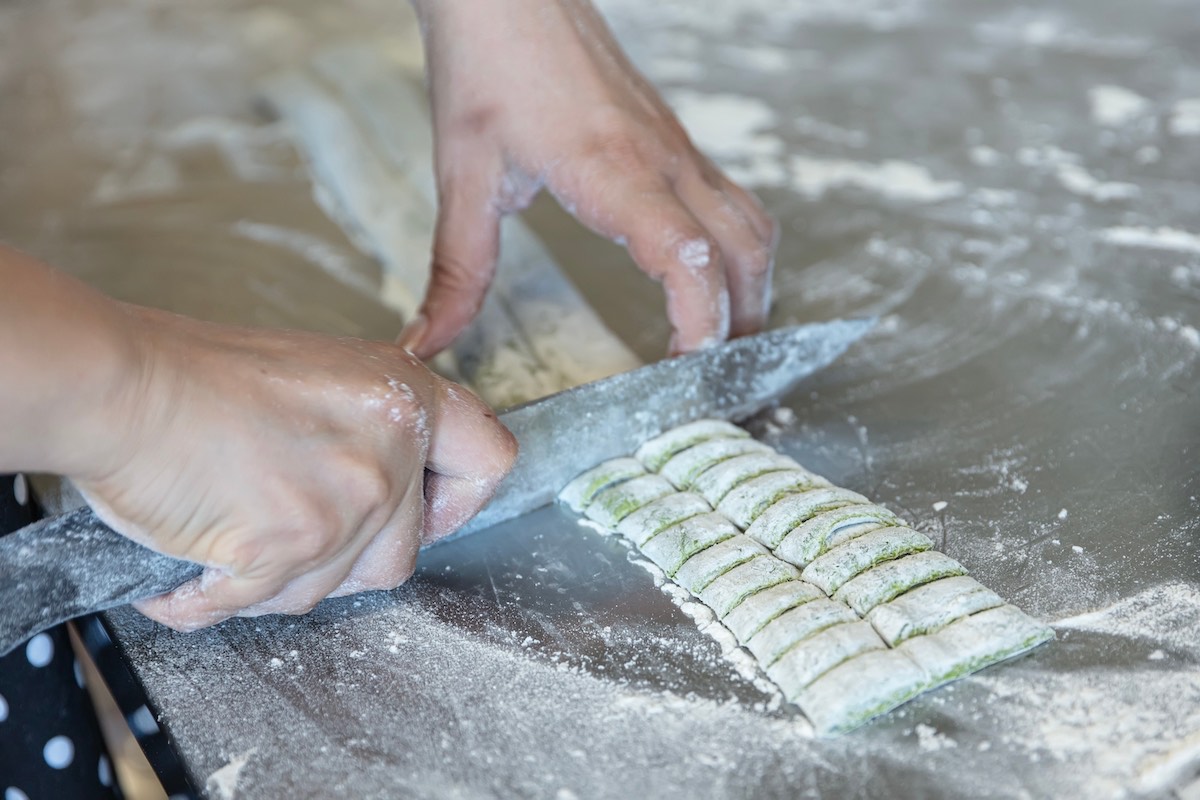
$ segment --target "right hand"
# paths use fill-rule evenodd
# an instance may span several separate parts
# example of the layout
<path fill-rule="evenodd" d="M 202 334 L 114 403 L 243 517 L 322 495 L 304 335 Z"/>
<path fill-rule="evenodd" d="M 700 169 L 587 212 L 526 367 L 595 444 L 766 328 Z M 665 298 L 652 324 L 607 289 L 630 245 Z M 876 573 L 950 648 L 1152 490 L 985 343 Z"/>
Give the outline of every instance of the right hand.
<path fill-rule="evenodd" d="M 205 565 L 203 575 L 170 593 L 138 604 L 147 616 L 182 631 L 203 627 L 235 615 L 308 612 L 321 598 L 396 586 L 412 575 L 419 546 L 454 531 L 483 507 L 516 457 L 516 442 L 481 399 L 429 372 L 415 357 L 394 345 L 292 332 L 230 328 L 145 309 L 125 307 L 141 355 L 134 370 L 113 392 L 104 430 L 91 439 L 95 447 L 73 478 L 101 518 L 117 531 L 160 552 Z"/>

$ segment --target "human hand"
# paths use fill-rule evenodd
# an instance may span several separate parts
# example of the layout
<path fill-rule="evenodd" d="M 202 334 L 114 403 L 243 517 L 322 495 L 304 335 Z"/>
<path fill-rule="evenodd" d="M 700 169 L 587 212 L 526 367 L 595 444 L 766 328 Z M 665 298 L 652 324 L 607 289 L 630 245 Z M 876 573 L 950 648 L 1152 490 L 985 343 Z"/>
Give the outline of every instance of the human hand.
<path fill-rule="evenodd" d="M 424 358 L 445 348 L 477 314 L 495 272 L 501 216 L 524 208 L 544 185 L 566 209 L 594 231 L 626 245 L 639 268 L 663 284 L 672 328 L 671 353 L 685 352 L 761 329 L 767 316 L 776 229 L 756 198 L 730 181 L 692 145 L 673 113 L 627 60 L 596 10 L 585 0 L 511 0 L 502 4 L 477 0 L 414 0 L 425 34 L 433 115 L 439 206 L 430 285 L 419 314 L 402 333 L 399 342 Z"/>
<path fill-rule="evenodd" d="M 141 355 L 138 370 L 107 414 L 107 431 L 93 439 L 94 451 L 77 459 L 76 483 L 101 518 L 114 529 L 158 551 L 206 565 L 202 576 L 166 595 L 139 603 L 142 613 L 178 630 L 209 626 L 233 615 L 306 612 L 324 597 L 395 587 L 412 574 L 419 546 L 456 530 L 485 504 L 516 456 L 515 441 L 480 399 L 429 372 L 417 359 L 394 345 L 300 333 L 231 328 L 127 306 Z"/>

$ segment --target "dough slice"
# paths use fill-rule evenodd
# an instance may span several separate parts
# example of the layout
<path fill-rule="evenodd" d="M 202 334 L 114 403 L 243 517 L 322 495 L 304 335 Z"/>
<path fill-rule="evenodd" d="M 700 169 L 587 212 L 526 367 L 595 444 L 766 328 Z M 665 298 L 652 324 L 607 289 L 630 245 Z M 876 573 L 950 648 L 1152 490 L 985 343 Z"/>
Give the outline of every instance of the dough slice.
<path fill-rule="evenodd" d="M 795 469 L 778 472 L 772 472 L 749 480 L 739 485 L 723 498 L 716 507 L 744 531 L 768 507 L 785 495 L 829 486 L 828 480 L 802 469 Z"/>
<path fill-rule="evenodd" d="M 804 567 L 831 547 L 852 538 L 851 533 L 860 535 L 883 526 L 898 526 L 904 524 L 891 511 L 876 505 L 853 505 L 819 514 L 806 521 L 784 536 L 775 549 L 777 556 L 796 565 Z"/>
<path fill-rule="evenodd" d="M 925 672 L 902 653 L 889 650 L 871 650 L 846 661 L 825 673 L 800 693 L 795 700 L 813 725 L 819 735 L 825 736 L 848 731 L 876 716 L 891 710 L 929 688 L 929 679 Z"/>
<path fill-rule="evenodd" d="M 738 566 L 757 556 L 767 554 L 766 549 L 739 533 L 734 536 L 697 553 L 689 558 L 677 571 L 674 576 L 675 581 L 693 593 L 698 595 L 717 578 Z"/>
<path fill-rule="evenodd" d="M 645 474 L 608 488 L 595 495 L 585 512 L 588 517 L 608 528 L 615 529 L 620 521 L 642 507 L 677 491 L 666 479 L 654 474 Z"/>
<path fill-rule="evenodd" d="M 925 535 L 908 528 L 890 527 L 865 534 L 828 551 L 811 562 L 803 571 L 802 578 L 831 595 L 846 582 L 864 571 L 884 562 L 931 549 L 934 543 Z"/>
<path fill-rule="evenodd" d="M 770 453 L 753 453 L 737 457 L 721 462 L 699 475 L 693 482 L 693 489 L 715 506 L 735 487 L 751 479 L 768 473 L 786 470 L 802 470 L 801 466 L 789 457 L 772 452 Z"/>
<path fill-rule="evenodd" d="M 914 589 L 872 609 L 866 617 L 885 641 L 893 647 L 912 637 L 934 632 L 963 617 L 1003 605 L 1001 598 L 971 577 L 965 575 L 937 580 Z"/>
<path fill-rule="evenodd" d="M 913 588 L 941 578 L 966 574 L 966 570 L 956 561 L 938 551 L 926 551 L 884 563 L 857 576 L 841 586 L 833 597 L 846 603 L 863 617 L 875 607 Z"/>
<path fill-rule="evenodd" d="M 681 566 L 693 555 L 726 540 L 740 535 L 736 527 L 720 514 L 711 512 L 692 517 L 667 528 L 640 547 L 641 551 L 670 576 L 674 576 Z"/>
<path fill-rule="evenodd" d="M 711 440 L 694 446 L 675 455 L 660 468 L 659 473 L 681 489 L 690 488 L 694 479 L 706 470 L 721 462 L 734 457 L 751 453 L 771 453 L 775 452 L 769 446 L 751 438 Z"/>
<path fill-rule="evenodd" d="M 964 676 L 997 662 L 1015 656 L 1054 638 L 1053 630 L 1011 605 L 1004 605 L 955 621 L 937 633 L 911 638 L 900 645 L 895 652 L 903 652 L 930 676 L 930 686 L 938 685 Z"/>
<path fill-rule="evenodd" d="M 793 566 L 764 553 L 730 570 L 712 581 L 699 595 L 700 600 L 715 612 L 719 618 L 723 618 L 747 597 L 764 589 L 799 577 L 799 570 Z"/>
<path fill-rule="evenodd" d="M 703 419 L 674 428 L 646 442 L 636 451 L 635 456 L 648 470 L 657 471 L 675 454 L 703 442 L 714 439 L 741 438 L 749 438 L 749 433 L 743 429 L 723 420 Z"/>
<path fill-rule="evenodd" d="M 733 633 L 740 643 L 744 644 L 767 624 L 782 614 L 802 604 L 818 599 L 825 600 L 825 596 L 820 590 L 808 583 L 798 580 L 785 582 L 750 595 L 732 610 L 721 622 Z"/>
<path fill-rule="evenodd" d="M 838 625 L 857 621 L 858 617 L 845 605 L 828 599 L 817 599 L 798 606 L 772 620 L 747 640 L 746 645 L 764 667 L 770 666 L 790 648 L 825 629 Z"/>
<path fill-rule="evenodd" d="M 639 546 L 667 528 L 694 516 L 712 512 L 711 506 L 701 497 L 693 493 L 682 492 L 667 495 L 639 509 L 623 519 L 617 526 L 617 531 Z"/>
<path fill-rule="evenodd" d="M 568 483 L 559 493 L 558 499 L 577 513 L 583 513 L 598 493 L 618 483 L 646 474 L 646 470 L 640 462 L 630 457 L 621 457 L 604 462 L 584 472 Z"/>
<path fill-rule="evenodd" d="M 833 486 L 785 496 L 765 510 L 746 530 L 746 534 L 773 550 L 789 532 L 820 513 L 831 511 L 850 505 L 869 505 L 870 501 L 859 493 Z"/>
<path fill-rule="evenodd" d="M 830 627 L 795 645 L 788 650 L 774 663 L 766 668 L 767 674 L 781 689 L 785 697 L 794 702 L 799 698 L 801 692 L 821 676 L 840 664 L 863 653 L 875 650 L 886 650 L 886 646 L 870 625 L 864 621 L 856 621 Z"/>

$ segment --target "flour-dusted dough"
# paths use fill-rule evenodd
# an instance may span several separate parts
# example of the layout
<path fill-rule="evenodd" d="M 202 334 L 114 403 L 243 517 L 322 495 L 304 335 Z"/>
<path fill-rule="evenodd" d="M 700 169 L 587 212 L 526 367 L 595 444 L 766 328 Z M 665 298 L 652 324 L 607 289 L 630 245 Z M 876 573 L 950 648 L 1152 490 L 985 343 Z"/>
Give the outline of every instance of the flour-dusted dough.
<path fill-rule="evenodd" d="M 727 519 L 714 511 L 689 518 L 665 529 L 641 546 L 640 550 L 669 576 L 674 576 L 680 567 L 692 556 L 723 541 L 740 535 L 740 531 Z"/>
<path fill-rule="evenodd" d="M 732 537 L 699 552 L 689 558 L 677 571 L 674 576 L 675 580 L 694 594 L 699 594 L 718 577 L 755 557 L 768 554 L 764 547 L 740 533 Z"/>
<path fill-rule="evenodd" d="M 724 617 L 750 595 L 786 581 L 793 581 L 799 577 L 799 570 L 793 566 L 764 553 L 714 579 L 700 594 L 700 600 L 717 614 L 720 619 Z"/>
<path fill-rule="evenodd" d="M 646 474 L 645 466 L 632 457 L 620 457 L 603 462 L 579 475 L 564 487 L 558 495 L 559 499 L 577 513 L 583 513 L 598 493 L 618 483 Z"/>
<path fill-rule="evenodd" d="M 956 679 L 994 663 L 1012 657 L 1054 638 L 1053 630 L 1011 605 L 1004 605 L 957 620 L 936 633 L 911 638 L 899 645 L 897 651 L 905 654 L 928 674 L 932 686 Z"/>
<path fill-rule="evenodd" d="M 805 603 L 820 599 L 825 600 L 825 595 L 819 589 L 801 580 L 794 580 L 785 582 L 750 595 L 732 610 L 728 614 L 723 620 L 724 625 L 733 633 L 740 643 L 744 644 L 770 622 L 784 613 Z"/>
<path fill-rule="evenodd" d="M 627 537 L 639 547 L 665 529 L 692 517 L 712 512 L 711 504 L 695 493 L 681 492 L 667 495 L 639 509 L 623 519 L 617 526 L 617 532 Z"/>
<path fill-rule="evenodd" d="M 658 471 L 680 489 L 690 489 L 693 482 L 700 474 L 719 463 L 731 458 L 751 453 L 775 453 L 769 446 L 751 438 L 710 440 L 689 448 L 673 456 Z"/>
<path fill-rule="evenodd" d="M 693 490 L 700 494 L 715 507 L 733 489 L 740 484 L 764 474 L 786 470 L 802 470 L 801 466 L 792 459 L 777 453 L 753 453 L 733 458 L 715 465 L 698 476 L 693 482 Z"/>
<path fill-rule="evenodd" d="M 916 588 L 872 609 L 866 617 L 889 645 L 894 646 L 914 636 L 935 632 L 963 617 L 1003 605 L 1003 599 L 969 576 L 957 576 L 937 580 Z"/>
<path fill-rule="evenodd" d="M 864 616 L 879 604 L 886 602 L 911 589 L 940 578 L 966 574 L 966 570 L 956 561 L 938 551 L 926 551 L 885 563 L 863 573 L 844 584 L 833 597 L 846 603 L 860 615 Z"/>
<path fill-rule="evenodd" d="M 775 549 L 777 556 L 798 566 L 804 567 L 820 555 L 836 545 L 881 527 L 902 525 L 902 521 L 888 510 L 876 505 L 852 505 L 819 514 L 806 521 L 784 536 Z"/>
<path fill-rule="evenodd" d="M 747 640 L 746 645 L 764 667 L 772 664 L 791 647 L 825 629 L 841 624 L 858 621 L 858 617 L 846 605 L 827 599 L 817 599 L 798 606 L 777 617 Z"/>
<path fill-rule="evenodd" d="M 743 531 L 768 507 L 785 495 L 830 486 L 826 479 L 802 469 L 768 473 L 742 483 L 734 489 L 717 505 L 717 509 L 728 517 Z"/>
<path fill-rule="evenodd" d="M 870 650 L 835 666 L 804 689 L 795 700 L 801 707 L 819 735 L 825 736 L 850 730 L 872 718 L 895 708 L 930 687 L 930 680 L 927 674 L 905 655 L 893 650 Z"/>
<path fill-rule="evenodd" d="M 639 509 L 676 491 L 669 481 L 656 474 L 646 474 L 623 482 L 597 493 L 585 510 L 586 516 L 606 527 L 615 529 L 620 521 Z"/>
<path fill-rule="evenodd" d="M 703 442 L 714 439 L 749 438 L 749 433 L 743 429 L 723 420 L 703 419 L 674 428 L 644 443 L 635 453 L 635 457 L 651 471 L 657 471 L 675 454 Z"/>
<path fill-rule="evenodd" d="M 766 668 L 768 676 L 778 684 L 786 697 L 793 700 L 799 697 L 801 692 L 822 675 L 838 665 L 863 653 L 874 650 L 886 650 L 886 645 L 869 624 L 863 621 L 855 621 L 830 627 L 791 647 L 773 664 Z"/>
<path fill-rule="evenodd" d="M 934 543 L 925 535 L 911 529 L 902 527 L 891 527 L 877 530 L 854 539 L 830 550 L 815 559 L 803 570 L 802 577 L 831 595 L 845 583 L 861 573 L 881 563 L 931 549 Z"/>
<path fill-rule="evenodd" d="M 865 497 L 849 490 L 834 487 L 811 490 L 797 494 L 786 495 L 768 508 L 751 524 L 745 533 L 769 548 L 775 549 L 784 537 L 794 529 L 819 514 L 854 505 L 869 505 L 870 501 Z"/>

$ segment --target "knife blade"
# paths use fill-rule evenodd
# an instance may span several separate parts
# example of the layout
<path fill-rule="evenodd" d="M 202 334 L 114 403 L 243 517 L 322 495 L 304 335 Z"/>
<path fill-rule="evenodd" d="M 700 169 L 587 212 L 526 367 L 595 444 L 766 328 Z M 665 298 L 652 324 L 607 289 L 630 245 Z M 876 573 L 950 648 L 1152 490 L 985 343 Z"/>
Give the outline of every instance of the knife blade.
<path fill-rule="evenodd" d="M 583 470 L 609 458 L 630 453 L 645 440 L 669 428 L 704 417 L 743 418 L 766 406 L 807 376 L 831 363 L 875 324 L 874 319 L 856 319 L 792 326 L 738 339 L 712 348 L 656 363 L 552 395 L 506 411 L 498 416 L 521 444 L 517 460 L 490 503 L 462 529 L 441 542 L 475 533 L 550 503 L 564 483 Z M 155 552 L 115 532 L 86 507 L 41 521 L 0 539 L 0 656 L 32 635 L 73 617 L 113 608 L 169 591 L 202 573 L 203 566 Z"/>

